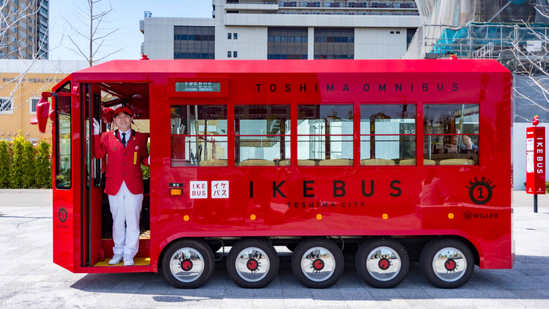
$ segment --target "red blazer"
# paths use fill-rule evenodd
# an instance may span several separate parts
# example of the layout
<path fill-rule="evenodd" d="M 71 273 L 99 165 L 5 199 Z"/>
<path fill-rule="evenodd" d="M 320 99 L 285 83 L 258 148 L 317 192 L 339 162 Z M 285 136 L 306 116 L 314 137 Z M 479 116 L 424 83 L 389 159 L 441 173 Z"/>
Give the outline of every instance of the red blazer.
<path fill-rule="evenodd" d="M 123 146 L 120 140 L 118 130 L 104 133 L 103 134 L 94 136 L 94 157 L 99 160 L 107 155 L 106 183 L 105 193 L 109 195 L 116 195 L 120 189 L 123 181 L 125 182 L 129 190 L 133 194 L 142 194 L 144 191 L 142 176 L 141 164 L 148 166 L 147 134 L 139 133 L 131 129 L 131 136 L 125 148 Z"/>

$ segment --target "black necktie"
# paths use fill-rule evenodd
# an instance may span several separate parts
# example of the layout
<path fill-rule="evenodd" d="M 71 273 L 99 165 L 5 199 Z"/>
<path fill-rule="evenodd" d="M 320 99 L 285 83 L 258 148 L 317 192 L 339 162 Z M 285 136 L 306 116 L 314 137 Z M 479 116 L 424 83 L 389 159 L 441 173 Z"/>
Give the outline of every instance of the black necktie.
<path fill-rule="evenodd" d="M 125 149 L 126 145 L 126 143 L 125 134 L 127 133 L 122 133 L 122 143 Z"/>

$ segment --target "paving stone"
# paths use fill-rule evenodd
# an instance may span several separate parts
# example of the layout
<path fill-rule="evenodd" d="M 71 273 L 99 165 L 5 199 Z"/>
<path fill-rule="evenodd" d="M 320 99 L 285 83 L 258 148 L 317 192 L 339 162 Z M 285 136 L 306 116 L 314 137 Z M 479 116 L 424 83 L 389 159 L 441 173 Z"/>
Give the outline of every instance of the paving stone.
<path fill-rule="evenodd" d="M 518 201 L 514 212 L 516 261 L 514 269 L 504 270 L 488 270 L 476 268 L 471 280 L 460 289 L 444 290 L 435 288 L 425 279 L 417 263 L 412 263 L 407 278 L 394 289 L 375 289 L 366 284 L 356 272 L 348 256 L 343 276 L 335 285 L 327 289 L 310 289 L 303 286 L 292 273 L 289 250 L 282 248 L 279 275 L 265 289 L 242 289 L 227 276 L 225 260 L 216 263 L 216 269 L 211 280 L 199 289 L 185 290 L 174 288 L 166 282 L 162 274 L 156 273 L 107 274 L 74 274 L 53 263 L 52 254 L 52 219 L 51 206 L 46 203 L 44 207 L 8 207 L 0 200 L 0 212 L 8 215 L 0 218 L 0 308 L 213 308 L 254 308 L 269 309 L 298 308 L 504 308 L 549 308 L 549 271 L 546 267 L 549 261 L 549 223 L 549 208 L 542 203 L 540 214 L 533 214 L 530 206 L 522 206 Z M 518 196 L 515 192 L 515 200 L 531 200 L 530 196 Z"/>

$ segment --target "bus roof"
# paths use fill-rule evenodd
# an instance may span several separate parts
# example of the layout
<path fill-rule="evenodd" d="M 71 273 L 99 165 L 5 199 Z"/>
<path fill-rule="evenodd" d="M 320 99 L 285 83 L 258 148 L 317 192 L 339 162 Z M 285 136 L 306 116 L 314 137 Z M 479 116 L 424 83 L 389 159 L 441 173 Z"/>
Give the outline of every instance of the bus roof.
<path fill-rule="evenodd" d="M 496 60 L 446 59 L 434 59 L 430 60 L 321 60 L 317 61 L 301 60 L 272 61 L 268 60 L 114 60 L 75 72 L 75 76 L 81 74 L 86 75 L 96 73 L 164 73 L 168 74 L 173 73 L 394 73 L 405 72 L 424 73 L 434 72 L 469 73 L 482 72 L 489 73 L 510 73 L 507 69 Z"/>

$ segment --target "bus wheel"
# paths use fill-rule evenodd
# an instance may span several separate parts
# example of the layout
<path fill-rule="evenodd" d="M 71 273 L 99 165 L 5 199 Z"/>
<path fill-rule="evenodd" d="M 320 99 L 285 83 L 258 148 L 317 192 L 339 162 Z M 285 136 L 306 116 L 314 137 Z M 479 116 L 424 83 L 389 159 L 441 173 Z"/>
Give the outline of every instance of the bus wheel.
<path fill-rule="evenodd" d="M 405 248 L 398 241 L 391 239 L 385 239 L 381 238 L 368 241 L 362 244 L 357 252 L 355 261 L 357 271 L 370 286 L 378 288 L 391 288 L 396 286 L 402 282 L 408 273 L 410 264 L 409 257 Z"/>
<path fill-rule="evenodd" d="M 236 243 L 230 250 L 227 260 L 227 271 L 232 280 L 238 285 L 244 288 L 261 288 L 266 286 L 273 281 L 279 270 L 279 259 L 276 250 L 268 240 L 264 239 L 242 239 Z"/>
<path fill-rule="evenodd" d="M 469 247 L 457 239 L 445 238 L 433 240 L 426 245 L 422 251 L 420 258 L 420 264 L 424 274 L 429 281 L 434 285 L 440 288 L 456 288 L 461 286 L 467 282 L 471 277 L 474 269 L 474 257 Z"/>
<path fill-rule="evenodd" d="M 326 288 L 331 286 L 336 283 L 341 276 L 344 270 L 344 256 L 340 249 L 333 241 L 322 238 L 314 238 L 301 241 L 293 253 L 291 263 L 293 272 L 300 282 L 304 285 L 310 288 Z"/>
<path fill-rule="evenodd" d="M 213 273 L 215 265 L 214 255 L 210 247 L 204 242 L 200 240 L 191 240 L 183 239 L 175 242 L 170 246 L 164 255 L 162 263 L 162 271 L 167 281 L 175 287 L 180 288 L 197 288 L 206 283 Z"/>

